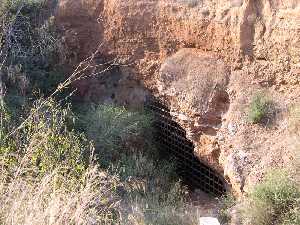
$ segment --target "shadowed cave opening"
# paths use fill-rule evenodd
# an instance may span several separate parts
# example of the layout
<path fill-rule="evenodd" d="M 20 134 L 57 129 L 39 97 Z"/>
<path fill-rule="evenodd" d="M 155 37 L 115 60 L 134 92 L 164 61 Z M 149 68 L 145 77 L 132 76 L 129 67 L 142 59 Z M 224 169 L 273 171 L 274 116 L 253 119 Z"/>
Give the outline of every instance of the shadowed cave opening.
<path fill-rule="evenodd" d="M 147 101 L 146 108 L 154 114 L 155 120 L 153 125 L 155 129 L 155 139 L 159 148 L 159 150 L 163 157 L 171 157 L 175 159 L 176 170 L 178 175 L 186 186 L 191 190 L 199 189 L 214 196 L 223 196 L 227 191 L 227 185 L 225 179 L 216 171 L 205 163 L 200 161 L 194 154 L 194 145 L 186 136 L 186 131 L 176 122 L 172 118 L 170 114 L 170 110 L 163 104 L 159 101 L 155 99 L 151 99 Z"/>

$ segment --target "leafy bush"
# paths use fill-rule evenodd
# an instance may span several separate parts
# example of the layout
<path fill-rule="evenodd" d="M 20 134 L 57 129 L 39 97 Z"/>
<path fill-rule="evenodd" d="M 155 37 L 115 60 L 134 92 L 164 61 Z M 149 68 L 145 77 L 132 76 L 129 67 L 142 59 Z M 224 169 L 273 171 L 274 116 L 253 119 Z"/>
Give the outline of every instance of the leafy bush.
<path fill-rule="evenodd" d="M 111 162 L 115 159 L 116 160 L 121 153 L 123 147 L 130 138 L 141 136 L 146 131 L 150 129 L 151 125 L 151 116 L 145 113 L 136 112 L 127 110 L 123 107 L 118 107 L 111 105 L 99 105 L 95 106 L 91 106 L 86 114 L 82 118 L 81 122 L 87 135 L 90 139 L 94 140 L 96 148 L 97 153 L 99 153 L 103 165 L 106 165 Z"/>
<path fill-rule="evenodd" d="M 235 205 L 236 201 L 236 200 L 233 195 L 229 195 L 231 194 L 227 195 L 226 195 L 219 199 L 220 204 L 219 217 L 221 223 L 224 224 L 229 223 L 231 219 L 231 216 L 229 210 Z"/>
<path fill-rule="evenodd" d="M 299 212 L 298 206 L 300 198 L 300 192 L 299 188 L 295 182 L 289 178 L 286 173 L 278 170 L 275 170 L 268 174 L 266 178 L 262 183 L 257 185 L 252 192 L 249 197 L 249 203 L 243 211 L 243 213 L 245 220 L 249 220 L 252 225 L 260 225 L 287 224 L 296 225 L 298 224 L 293 222 L 299 219 L 298 214 L 293 214 Z"/>
<path fill-rule="evenodd" d="M 269 119 L 268 118 L 272 112 L 272 106 L 273 106 L 272 102 L 265 94 L 261 93 L 257 94 L 252 98 L 252 99 L 250 103 L 248 115 L 249 121 L 253 123 L 262 123 L 265 119 Z"/>
<path fill-rule="evenodd" d="M 9 117 L 9 112 L 2 107 L 1 114 L 1 131 L 0 164 L 0 224 L 10 224 L 14 223 L 26 225 L 39 224 L 115 224 L 118 220 L 119 199 L 117 195 L 116 189 L 121 183 L 116 177 L 100 169 L 96 164 L 93 154 L 93 147 L 86 139 L 83 134 L 77 133 L 73 128 L 73 119 L 69 108 L 59 106 L 54 100 L 38 100 L 22 124 L 13 124 Z"/>
<path fill-rule="evenodd" d="M 46 101 L 44 100 L 37 101 L 36 106 L 31 110 L 30 115 L 22 124 L 19 130 L 15 130 L 11 125 L 7 124 L 8 120 L 4 121 L 6 127 L 11 127 L 11 130 L 6 135 L 3 135 L 0 155 L 3 161 L 12 160 L 16 163 L 21 163 L 20 160 L 26 155 L 27 161 L 22 163 L 27 165 L 29 169 L 32 169 L 42 175 L 54 170 L 60 165 L 62 166 L 61 173 L 64 166 L 67 170 L 72 167 L 71 173 L 75 176 L 81 177 L 80 176 L 87 166 L 88 156 L 93 151 L 93 147 L 82 134 L 78 134 L 73 130 L 66 126 L 71 123 L 71 117 L 69 108 L 62 108 L 51 99 Z"/>
<path fill-rule="evenodd" d="M 135 225 L 144 224 L 155 224 L 159 225 L 172 224 L 197 224 L 197 216 L 196 211 L 187 211 L 188 206 L 185 201 L 185 192 L 175 175 L 173 165 L 166 161 L 159 161 L 151 145 L 138 145 L 146 148 L 130 152 L 126 151 L 126 146 L 119 146 L 120 141 L 127 140 L 130 136 L 144 135 L 151 120 L 148 116 L 135 112 L 130 112 L 122 108 L 110 106 L 101 106 L 97 107 L 99 115 L 94 117 L 100 125 L 98 133 L 108 138 L 112 144 L 101 144 L 104 138 L 96 139 L 98 146 L 107 148 L 107 152 L 98 151 L 99 158 L 108 153 L 111 146 L 124 151 L 114 151 L 118 160 L 107 157 L 107 169 L 99 168 L 93 155 L 93 147 L 83 134 L 73 129 L 77 122 L 69 107 L 63 107 L 59 105 L 52 99 L 37 101 L 22 124 L 14 124 L 9 118 L 9 110 L 5 110 L 7 115 L 2 121 L 6 128 L 3 133 L 1 141 L 0 162 L 0 222 L 4 224 L 11 224 L 12 220 L 20 224 L 131 224 Z M 90 127 L 95 125 L 96 121 L 90 120 Z M 111 131 L 115 123 L 118 130 Z M 90 133 L 97 138 L 97 133 Z"/>
<path fill-rule="evenodd" d="M 298 202 L 296 206 L 283 216 L 282 221 L 282 225 L 296 225 L 300 224 L 300 209 L 299 204 L 300 206 L 300 201 L 298 198 Z"/>
<path fill-rule="evenodd" d="M 119 210 L 123 219 L 121 224 L 131 224 L 135 225 L 146 224 L 164 225 L 169 224 L 197 224 L 197 219 L 196 212 L 186 212 L 185 189 L 181 186 L 180 182 L 175 174 L 175 168 L 172 163 L 158 159 L 158 154 L 151 140 L 151 126 L 152 116 L 144 112 L 136 112 L 127 110 L 122 107 L 118 107 L 110 105 L 98 105 L 87 109 L 81 122 L 89 138 L 95 140 L 96 146 L 96 151 L 100 160 L 100 165 L 109 170 L 111 174 L 118 174 L 122 183 L 122 187 L 119 191 L 122 201 L 127 206 Z M 131 141 L 129 145 L 123 144 Z M 149 141 L 144 141 L 146 137 Z M 142 140 L 138 138 L 142 136 Z"/>
<path fill-rule="evenodd" d="M 49 60 L 47 59 L 56 48 L 58 43 L 53 32 L 52 21 L 47 19 L 43 9 L 46 9 L 46 4 L 44 0 L 5 0 L 0 3 L 0 17 L 2 24 L 0 28 L 2 40 L 2 44 L 1 48 L 8 54 L 8 65 L 21 65 L 25 67 L 34 65 L 38 67 L 38 64 L 44 63 Z"/>
<path fill-rule="evenodd" d="M 60 65 L 61 58 L 62 47 L 55 29 L 53 18 L 49 16 L 48 7 L 45 0 L 4 0 L 0 2 L 0 32 L 1 64 L 3 63 L 4 67 L 0 69 L 0 73 L 2 73 L 2 82 L 5 82 L 9 95 L 23 96 L 28 95 L 32 96 L 33 89 L 37 92 L 41 91 L 44 95 L 52 92 L 61 81 L 65 78 Z"/>

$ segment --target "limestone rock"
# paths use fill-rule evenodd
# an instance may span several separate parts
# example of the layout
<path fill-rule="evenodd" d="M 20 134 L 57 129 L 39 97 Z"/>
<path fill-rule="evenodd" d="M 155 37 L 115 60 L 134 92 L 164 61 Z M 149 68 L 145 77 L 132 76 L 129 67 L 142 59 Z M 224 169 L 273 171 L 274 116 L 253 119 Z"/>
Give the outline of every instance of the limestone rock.
<path fill-rule="evenodd" d="M 221 121 L 222 114 L 226 112 L 229 104 L 228 94 L 226 92 L 226 88 L 228 84 L 230 72 L 223 61 L 214 57 L 211 55 L 199 52 L 195 49 L 183 49 L 165 60 L 164 64 L 162 65 L 159 76 L 158 83 L 162 88 L 159 95 L 166 98 L 171 99 L 170 103 L 170 107 L 175 110 L 176 106 L 180 108 L 180 112 L 188 114 L 197 121 L 197 126 L 209 127 L 216 127 Z"/>
<path fill-rule="evenodd" d="M 200 225 L 220 225 L 220 224 L 217 218 L 209 217 L 201 217 L 200 220 Z"/>
<path fill-rule="evenodd" d="M 187 129 L 189 138 L 195 142 L 195 154 L 201 156 L 202 160 L 209 162 L 211 166 L 218 170 L 218 147 L 216 134 L 222 123 L 222 117 L 227 112 L 229 105 L 229 97 L 227 93 L 227 87 L 230 77 L 230 72 L 223 60 L 217 58 L 210 54 L 202 52 L 196 49 L 182 49 L 165 60 L 161 67 L 158 78 L 157 84 L 160 88 L 159 94 L 155 96 L 164 99 L 169 103 L 168 107 L 174 112 L 180 112 L 177 117 L 175 114 L 174 117 L 181 125 Z M 180 114 L 186 115 L 189 119 L 188 121 L 180 116 Z"/>

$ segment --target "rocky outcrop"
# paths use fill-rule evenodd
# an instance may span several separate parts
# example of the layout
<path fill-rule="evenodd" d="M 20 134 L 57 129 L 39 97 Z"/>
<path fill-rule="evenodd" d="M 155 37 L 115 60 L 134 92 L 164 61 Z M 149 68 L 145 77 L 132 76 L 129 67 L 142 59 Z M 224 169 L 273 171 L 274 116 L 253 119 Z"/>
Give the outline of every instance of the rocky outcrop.
<path fill-rule="evenodd" d="M 293 157 L 289 148 L 286 113 L 289 105 L 299 100 L 300 86 L 300 6 L 299 0 L 226 0 L 222 1 L 212 0 L 80 0 L 61 0 L 58 7 L 56 21 L 63 31 L 70 50 L 69 58 L 78 61 L 91 53 L 101 44 L 101 57 L 111 58 L 118 57 L 119 62 L 130 66 L 120 68 L 120 72 L 127 75 L 119 85 L 123 88 L 116 88 L 118 95 L 124 98 L 131 93 L 125 87 L 133 84 L 137 94 L 131 99 L 137 99 L 141 89 L 135 85 L 137 80 L 157 97 L 164 99 L 171 111 L 175 120 L 181 124 L 188 132 L 188 137 L 196 144 L 195 152 L 202 160 L 206 160 L 211 166 L 223 172 L 225 177 L 232 185 L 234 191 L 238 194 L 242 193 L 259 180 L 268 168 L 288 165 Z M 254 125 L 247 121 L 247 107 L 252 95 L 262 90 L 266 91 L 273 99 L 276 104 L 277 112 L 273 121 L 266 126 Z M 140 102 L 145 98 L 139 98 Z"/>
<path fill-rule="evenodd" d="M 171 110 L 171 114 L 177 121 L 183 125 L 187 132 L 189 138 L 195 145 L 195 152 L 216 169 L 223 171 L 219 166 L 219 148 L 216 141 L 217 132 L 222 124 L 222 117 L 227 111 L 230 103 L 227 91 L 227 87 L 229 83 L 230 71 L 223 61 L 210 54 L 199 51 L 195 49 L 182 49 L 172 56 L 166 59 L 161 67 L 157 81 L 158 98 L 164 99 Z"/>

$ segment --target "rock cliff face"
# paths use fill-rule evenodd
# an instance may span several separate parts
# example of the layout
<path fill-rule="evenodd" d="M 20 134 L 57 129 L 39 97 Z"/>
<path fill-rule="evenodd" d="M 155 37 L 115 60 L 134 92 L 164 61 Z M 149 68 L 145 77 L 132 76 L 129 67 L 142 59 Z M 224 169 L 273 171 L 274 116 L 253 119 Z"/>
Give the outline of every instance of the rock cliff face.
<path fill-rule="evenodd" d="M 291 152 L 287 129 L 287 108 L 299 100 L 300 84 L 300 0 L 146 0 L 60 0 L 56 16 L 57 22 L 64 32 L 65 40 L 72 52 L 69 57 L 77 61 L 89 55 L 101 42 L 101 56 L 108 58 L 118 57 L 119 61 L 130 66 L 120 68 L 120 73 L 125 74 L 118 85 L 123 85 L 122 88 L 117 88 L 121 97 L 132 95 L 129 99 L 141 101 L 145 95 L 141 87 L 149 90 L 157 97 L 163 99 L 170 109 L 175 120 L 187 130 L 189 138 L 194 142 L 196 155 L 224 174 L 225 178 L 231 183 L 235 193 L 240 194 L 248 190 L 251 185 L 259 181 L 266 170 L 272 167 L 280 167 L 288 165 L 293 156 Z M 252 95 L 260 91 L 266 91 L 272 98 L 276 105 L 276 114 L 268 126 L 252 125 L 247 120 L 248 105 Z M 87 90 L 96 88 L 87 83 Z"/>

